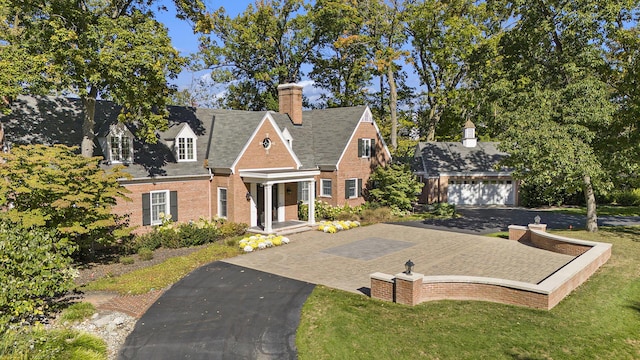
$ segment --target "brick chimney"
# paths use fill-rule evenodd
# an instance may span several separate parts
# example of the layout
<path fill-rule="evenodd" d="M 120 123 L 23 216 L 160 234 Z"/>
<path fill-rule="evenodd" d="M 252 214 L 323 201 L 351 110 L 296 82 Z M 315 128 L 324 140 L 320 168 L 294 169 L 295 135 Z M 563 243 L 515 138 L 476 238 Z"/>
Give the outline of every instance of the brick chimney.
<path fill-rule="evenodd" d="M 294 124 L 298 125 L 302 125 L 302 86 L 294 83 L 290 83 L 286 84 L 282 84 L 277 87 L 279 100 L 279 113 L 284 114 L 288 114 Z"/>

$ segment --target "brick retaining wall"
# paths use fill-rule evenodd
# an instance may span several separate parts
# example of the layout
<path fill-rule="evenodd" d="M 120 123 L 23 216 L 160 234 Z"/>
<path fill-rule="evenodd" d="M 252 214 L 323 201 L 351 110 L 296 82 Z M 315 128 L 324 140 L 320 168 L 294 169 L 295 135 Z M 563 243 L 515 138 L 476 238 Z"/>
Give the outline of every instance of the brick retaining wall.
<path fill-rule="evenodd" d="M 611 244 L 577 240 L 546 233 L 544 225 L 533 224 L 528 227 L 509 226 L 509 239 L 524 242 L 549 251 L 577 256 L 576 258 L 549 276 L 538 284 L 534 284 L 502 279 L 467 276 L 426 276 L 416 273 L 409 275 L 402 273 L 394 276 L 381 273 L 371 274 L 371 297 L 378 299 L 412 305 L 427 301 L 450 299 L 457 300 L 481 300 L 550 310 L 572 291 L 583 283 L 601 266 L 611 257 Z"/>

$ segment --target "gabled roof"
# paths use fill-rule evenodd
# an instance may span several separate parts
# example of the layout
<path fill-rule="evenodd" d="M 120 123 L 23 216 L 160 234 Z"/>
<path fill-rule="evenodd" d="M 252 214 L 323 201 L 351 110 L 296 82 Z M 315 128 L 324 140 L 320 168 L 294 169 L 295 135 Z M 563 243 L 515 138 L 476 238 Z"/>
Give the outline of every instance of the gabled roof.
<path fill-rule="evenodd" d="M 478 142 L 476 147 L 465 147 L 461 142 L 420 142 L 417 146 L 415 156 L 415 160 L 413 166 L 414 171 L 425 175 L 434 176 L 446 173 L 495 173 L 501 171 L 508 171 L 510 170 L 496 168 L 500 161 L 505 158 L 508 154 L 499 150 L 497 142 Z"/>
<path fill-rule="evenodd" d="M 304 111 L 302 125 L 293 124 L 288 115 L 273 112 L 208 109 L 200 109 L 188 107 L 169 106 L 168 130 L 157 133 L 157 144 L 148 144 L 134 139 L 134 160 L 126 169 L 135 178 L 142 178 L 162 176 L 193 176 L 208 175 L 209 171 L 202 162 L 205 158 L 207 166 L 213 170 L 224 169 L 230 170 L 260 123 L 267 118 L 275 124 L 281 133 L 286 129 L 292 136 L 293 157 L 300 163 L 300 169 L 316 169 L 320 167 L 336 167 L 363 115 L 367 110 L 366 106 Z M 71 146 L 80 146 L 82 139 L 82 126 L 84 118 L 84 108 L 81 99 L 57 97 L 39 97 L 21 96 L 12 104 L 12 112 L 7 116 L 0 115 L 0 121 L 4 124 L 6 139 L 13 144 L 63 144 Z M 188 124 L 197 137 L 196 148 L 198 162 L 177 162 L 170 144 Z M 104 138 L 109 133 L 110 125 L 115 124 L 121 108 L 108 101 L 99 100 L 96 104 L 96 136 Z M 95 155 L 104 156 L 96 138 Z M 135 126 L 127 126 L 135 135 Z"/>

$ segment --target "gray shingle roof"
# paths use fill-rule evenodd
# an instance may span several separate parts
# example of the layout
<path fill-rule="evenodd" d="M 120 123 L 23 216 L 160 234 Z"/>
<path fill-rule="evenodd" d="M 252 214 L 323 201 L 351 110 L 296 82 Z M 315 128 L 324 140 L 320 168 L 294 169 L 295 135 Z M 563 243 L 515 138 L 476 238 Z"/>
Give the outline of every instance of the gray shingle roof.
<path fill-rule="evenodd" d="M 422 142 L 417 145 L 413 169 L 417 172 L 424 172 L 425 174 L 434 176 L 443 173 L 458 173 L 481 172 L 485 173 L 510 170 L 496 168 L 497 164 L 509 154 L 498 150 L 498 142 L 478 142 L 476 147 L 465 147 L 461 142 Z"/>
<path fill-rule="evenodd" d="M 262 119 L 268 114 L 264 111 L 250 111 L 207 109 L 199 109 L 187 107 L 169 106 L 168 130 L 158 133 L 158 143 L 150 144 L 134 140 L 134 163 L 127 165 L 127 171 L 135 178 L 143 178 L 151 176 L 188 176 L 209 174 L 203 164 L 205 158 L 212 169 L 229 169 L 240 153 Z M 25 144 L 63 144 L 77 147 L 82 141 L 82 126 L 84 115 L 83 105 L 80 99 L 57 97 L 25 97 L 16 100 L 9 115 L 0 115 L 0 122 L 4 123 L 6 139 L 14 145 Z M 303 169 L 313 169 L 319 166 L 336 166 L 342 153 L 365 110 L 365 106 L 303 111 L 303 125 L 294 125 L 288 115 L 269 112 L 281 132 L 287 129 L 292 136 L 293 151 L 301 162 Z M 187 123 L 197 136 L 196 146 L 197 162 L 177 162 L 173 152 L 166 142 L 175 139 Z M 96 101 L 96 137 L 105 137 L 109 130 L 109 125 L 116 122 L 120 108 L 109 101 Z M 95 155 L 102 156 L 101 149 L 96 140 Z M 136 128 L 129 126 L 134 134 Z"/>

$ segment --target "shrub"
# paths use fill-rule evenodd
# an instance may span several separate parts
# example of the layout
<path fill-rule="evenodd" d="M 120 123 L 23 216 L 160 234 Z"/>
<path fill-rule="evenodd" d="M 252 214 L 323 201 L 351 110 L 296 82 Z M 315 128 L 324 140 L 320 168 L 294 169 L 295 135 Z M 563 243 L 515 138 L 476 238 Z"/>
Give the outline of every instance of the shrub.
<path fill-rule="evenodd" d="M 241 223 L 228 222 L 224 221 L 220 227 L 220 233 L 222 238 L 226 238 L 235 236 L 239 236 L 245 234 L 248 227 L 247 224 Z"/>
<path fill-rule="evenodd" d="M 130 265 L 134 263 L 135 261 L 133 257 L 129 256 L 123 256 L 119 258 L 119 262 L 124 265 Z"/>
<path fill-rule="evenodd" d="M 0 268 L 0 324 L 0 334 L 3 327 L 12 322 L 30 322 L 47 313 L 55 299 L 69 291 L 74 286 L 73 279 L 78 272 L 70 266 L 72 262 L 71 255 L 77 248 L 74 244 L 65 239 L 61 239 L 55 230 L 39 228 L 27 229 L 0 221 L 0 260 L 2 264 Z"/>
<path fill-rule="evenodd" d="M 433 205 L 432 205 L 430 210 L 429 212 L 434 215 L 440 217 L 451 217 L 455 216 L 456 212 L 456 210 L 455 205 L 447 203 L 437 203 Z"/>
<path fill-rule="evenodd" d="M 153 259 L 153 251 L 150 249 L 142 247 L 143 248 L 138 249 L 138 254 L 140 259 L 144 261 L 148 261 Z"/>
<path fill-rule="evenodd" d="M 347 204 L 341 207 L 340 206 L 334 207 L 324 201 L 315 200 L 315 216 L 316 220 L 320 220 L 324 219 L 333 221 L 338 219 L 347 220 L 359 220 L 359 215 L 365 207 L 361 206 L 352 207 Z M 308 204 L 299 203 L 298 208 L 298 219 L 304 221 L 308 221 Z"/>
<path fill-rule="evenodd" d="M 636 189 L 628 190 L 622 190 L 614 194 L 614 199 L 616 204 L 624 206 L 636 206 L 640 205 L 640 188 Z"/>
<path fill-rule="evenodd" d="M 392 220 L 393 218 L 392 210 L 387 207 L 378 207 L 380 208 L 368 209 L 362 211 L 361 217 L 363 222 L 370 223 L 376 223 L 388 221 Z"/>
<path fill-rule="evenodd" d="M 377 167 L 372 174 L 369 180 L 368 187 L 368 200 L 386 206 L 402 211 L 408 211 L 412 210 L 412 205 L 417 199 L 417 195 L 421 192 L 423 185 L 411 171 L 408 165 L 398 164 L 394 164 L 384 167 Z"/>

